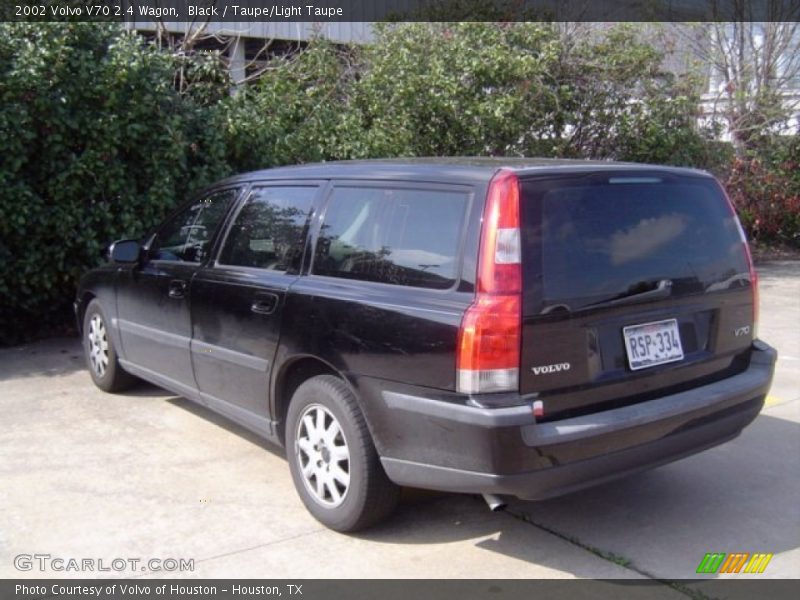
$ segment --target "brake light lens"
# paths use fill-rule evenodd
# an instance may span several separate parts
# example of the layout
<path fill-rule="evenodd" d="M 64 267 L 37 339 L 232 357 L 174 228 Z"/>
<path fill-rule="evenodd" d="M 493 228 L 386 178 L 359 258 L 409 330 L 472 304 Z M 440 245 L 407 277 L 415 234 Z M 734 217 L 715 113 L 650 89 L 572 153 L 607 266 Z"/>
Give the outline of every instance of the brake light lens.
<path fill-rule="evenodd" d="M 470 394 L 518 390 L 521 334 L 521 301 L 522 281 L 521 270 L 520 201 L 519 180 L 513 172 L 501 169 L 490 182 L 484 213 L 478 263 L 476 298 L 463 317 L 459 334 L 457 362 L 457 391 Z"/>
<path fill-rule="evenodd" d="M 753 339 L 757 338 L 757 333 L 760 302 L 758 287 L 758 275 L 754 265 L 751 251 L 743 228 L 739 219 L 734 205 L 724 188 L 720 185 L 723 194 L 726 200 L 731 214 L 738 229 L 749 271 L 749 276 L 751 284 L 753 309 L 752 314 L 752 325 Z"/>

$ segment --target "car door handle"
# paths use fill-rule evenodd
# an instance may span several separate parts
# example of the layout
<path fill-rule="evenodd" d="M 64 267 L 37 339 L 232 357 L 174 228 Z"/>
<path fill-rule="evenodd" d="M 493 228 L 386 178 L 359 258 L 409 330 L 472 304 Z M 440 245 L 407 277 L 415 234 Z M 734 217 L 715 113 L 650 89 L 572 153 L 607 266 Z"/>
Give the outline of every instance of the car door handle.
<path fill-rule="evenodd" d="M 186 285 L 186 281 L 182 280 L 172 280 L 169 284 L 168 293 L 169 297 L 179 299 L 185 297 Z"/>
<path fill-rule="evenodd" d="M 256 295 L 251 305 L 251 311 L 254 313 L 267 315 L 273 313 L 277 308 L 279 299 L 277 295 L 269 293 L 265 293 Z"/>

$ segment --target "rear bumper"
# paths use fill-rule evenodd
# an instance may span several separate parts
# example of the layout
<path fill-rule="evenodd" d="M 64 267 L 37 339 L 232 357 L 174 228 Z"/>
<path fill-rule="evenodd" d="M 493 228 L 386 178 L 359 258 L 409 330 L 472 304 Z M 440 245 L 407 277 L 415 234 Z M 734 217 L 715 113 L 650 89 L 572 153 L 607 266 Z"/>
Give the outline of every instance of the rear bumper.
<path fill-rule="evenodd" d="M 378 428 L 378 447 L 383 465 L 390 479 L 401 485 L 457 492 L 507 494 L 526 499 L 540 499 L 560 495 L 679 459 L 735 438 L 760 412 L 771 383 L 777 352 L 762 342 L 755 342 L 750 365 L 746 371 L 721 381 L 639 404 L 556 422 L 536 424 L 528 405 L 501 409 L 476 408 L 383 389 L 379 408 L 373 402 L 370 412 L 377 413 L 383 426 Z"/>

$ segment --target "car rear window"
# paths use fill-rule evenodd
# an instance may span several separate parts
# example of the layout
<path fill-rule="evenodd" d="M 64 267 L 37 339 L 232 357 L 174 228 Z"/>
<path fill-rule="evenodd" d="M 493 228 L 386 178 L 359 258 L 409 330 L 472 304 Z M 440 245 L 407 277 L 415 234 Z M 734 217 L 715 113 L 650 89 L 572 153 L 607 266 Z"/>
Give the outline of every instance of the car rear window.
<path fill-rule="evenodd" d="M 716 182 L 708 178 L 667 175 L 640 176 L 621 173 L 523 182 L 522 220 L 523 224 L 523 268 L 525 284 L 524 312 L 529 315 L 562 310 L 573 311 L 597 303 L 652 289 L 662 280 L 670 280 L 673 296 L 711 292 L 749 285 L 749 273 L 738 227 Z"/>
<path fill-rule="evenodd" d="M 458 248 L 467 202 L 466 193 L 433 190 L 366 187 L 339 187 L 333 192 L 324 215 L 324 221 L 316 247 L 313 272 L 321 275 L 408 286 L 439 289 L 450 288 L 456 280 Z"/>

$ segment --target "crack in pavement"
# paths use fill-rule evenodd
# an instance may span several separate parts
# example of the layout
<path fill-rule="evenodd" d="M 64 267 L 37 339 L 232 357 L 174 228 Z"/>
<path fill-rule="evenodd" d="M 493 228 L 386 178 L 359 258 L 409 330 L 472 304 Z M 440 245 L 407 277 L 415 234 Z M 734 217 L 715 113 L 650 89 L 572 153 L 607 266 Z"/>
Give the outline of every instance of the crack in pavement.
<path fill-rule="evenodd" d="M 582 549 L 602 559 L 629 570 L 651 580 L 665 585 L 694 600 L 718 600 L 697 590 L 690 588 L 679 581 L 663 578 L 635 565 L 632 559 L 596 547 L 584 542 L 577 538 L 561 532 L 549 526 L 534 520 L 527 514 L 506 507 L 502 511 L 511 517 L 531 525 L 545 532 Z"/>

